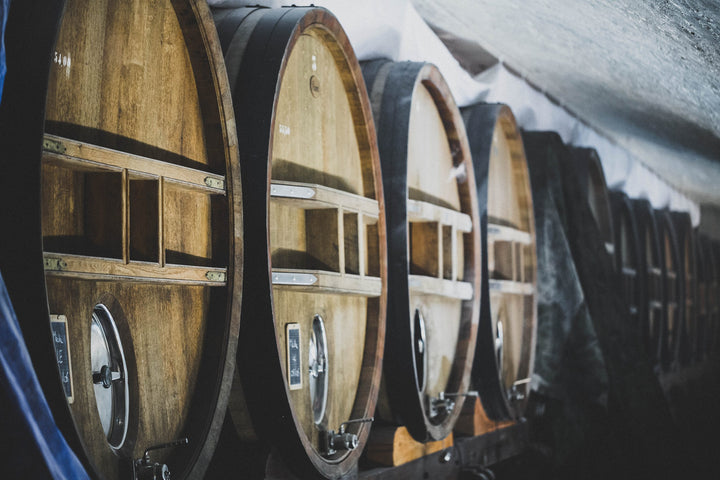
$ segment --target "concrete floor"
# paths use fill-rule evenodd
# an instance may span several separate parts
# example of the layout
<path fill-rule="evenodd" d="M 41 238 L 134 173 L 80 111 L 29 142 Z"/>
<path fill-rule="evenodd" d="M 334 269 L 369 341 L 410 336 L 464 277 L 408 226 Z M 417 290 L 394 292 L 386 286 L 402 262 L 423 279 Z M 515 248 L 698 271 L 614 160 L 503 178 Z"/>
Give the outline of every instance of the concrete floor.
<path fill-rule="evenodd" d="M 674 187 L 701 204 L 720 205 L 720 26 L 720 0 L 666 0 L 662 1 L 612 0 L 502 0 L 411 0 L 423 17 L 433 26 L 449 32 L 460 39 L 475 42 L 550 95 L 557 98 L 566 108 L 628 150 Z M 454 53 L 469 64 L 487 61 L 482 51 L 465 48 Z"/>

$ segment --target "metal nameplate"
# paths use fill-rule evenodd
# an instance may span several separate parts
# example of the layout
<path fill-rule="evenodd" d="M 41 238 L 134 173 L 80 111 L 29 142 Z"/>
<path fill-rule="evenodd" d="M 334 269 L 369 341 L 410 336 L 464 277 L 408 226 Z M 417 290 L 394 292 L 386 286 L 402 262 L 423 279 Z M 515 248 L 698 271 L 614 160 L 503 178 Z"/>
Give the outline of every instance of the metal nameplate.
<path fill-rule="evenodd" d="M 272 285 L 286 285 L 307 286 L 314 285 L 318 280 L 316 275 L 304 273 L 290 273 L 272 272 Z"/>
<path fill-rule="evenodd" d="M 50 315 L 50 323 L 57 363 L 61 380 L 67 399 L 68 403 L 73 403 L 74 400 L 72 374 L 72 369 L 66 316 L 62 315 Z"/>
<path fill-rule="evenodd" d="M 271 184 L 270 194 L 274 197 L 279 197 L 301 199 L 309 199 L 315 196 L 315 189 L 309 187 L 278 184 Z"/>
<path fill-rule="evenodd" d="M 289 389 L 294 390 L 302 388 L 301 352 L 301 338 L 300 327 L 298 323 L 291 323 L 286 325 L 287 362 L 287 370 Z"/>

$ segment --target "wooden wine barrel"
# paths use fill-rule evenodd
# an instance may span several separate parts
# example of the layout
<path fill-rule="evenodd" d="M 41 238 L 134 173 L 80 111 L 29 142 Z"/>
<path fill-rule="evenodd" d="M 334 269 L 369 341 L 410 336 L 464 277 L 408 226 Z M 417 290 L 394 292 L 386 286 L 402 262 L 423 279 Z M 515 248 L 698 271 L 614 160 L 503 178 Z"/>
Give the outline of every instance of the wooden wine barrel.
<path fill-rule="evenodd" d="M 690 216 L 687 212 L 671 212 L 672 219 L 675 227 L 677 241 L 680 258 L 680 268 L 684 285 L 684 291 L 680 301 L 684 304 L 683 320 L 680 326 L 680 360 L 683 365 L 687 365 L 696 361 L 696 345 L 698 337 L 697 314 L 697 274 L 696 253 L 694 233 Z"/>
<path fill-rule="evenodd" d="M 578 177 L 580 189 L 587 199 L 594 219 L 598 227 L 609 255 L 614 258 L 615 244 L 614 224 L 609 193 L 600 159 L 595 149 L 571 146 L 569 149 Z"/>
<path fill-rule="evenodd" d="M 437 68 L 430 64 L 379 60 L 363 65 L 363 73 L 368 87 L 377 128 L 385 196 L 388 231 L 388 320 L 384 363 L 383 383 L 389 405 L 382 401 L 377 414 L 405 426 L 417 441 L 440 440 L 450 433 L 461 410 L 469 385 L 478 322 L 480 277 L 480 232 L 472 163 L 462 118 L 448 87 Z"/>
<path fill-rule="evenodd" d="M 534 217 L 529 174 L 522 140 L 510 108 L 501 104 L 472 106 L 463 110 L 475 170 L 478 201 L 482 227 L 482 267 L 481 310 L 477 344 L 472 376 L 474 386 L 478 388 L 485 412 L 493 420 L 518 418 L 524 414 L 530 389 L 530 377 L 533 371 L 537 318 L 537 267 Z"/>
<path fill-rule="evenodd" d="M 223 420 L 229 396 L 240 316 L 242 213 L 236 134 L 225 69 L 209 9 L 202 1 L 112 2 L 68 0 L 62 9 L 45 9 L 27 2 L 28 65 L 19 64 L 33 80 L 25 87 L 5 92 L 20 99 L 40 96 L 46 101 L 29 104 L 40 112 L 15 118 L 28 130 L 16 138 L 4 137 L 2 143 L 16 153 L 28 147 L 17 142 L 32 142 L 29 154 L 2 168 L 17 180 L 36 178 L 22 187 L 38 199 L 21 205 L 41 228 L 15 231 L 26 247 L 13 244 L 4 254 L 17 255 L 22 263 L 43 265 L 44 273 L 18 273 L 11 263 L 7 282 L 16 282 L 15 297 L 43 296 L 32 312 L 20 299 L 19 319 L 55 419 L 92 477 L 112 479 L 164 475 L 168 468 L 174 478 L 202 478 Z M 53 25 L 57 28 L 48 35 L 43 28 Z"/>
<path fill-rule="evenodd" d="M 668 371 L 678 366 L 679 358 L 680 331 L 682 324 L 685 305 L 684 300 L 684 293 L 685 289 L 684 276 L 675 228 L 672 220 L 671 213 L 667 210 L 655 210 L 659 230 L 662 255 L 662 272 L 664 288 L 664 298 L 663 302 L 665 314 L 663 325 L 661 363 L 663 370 Z"/>
<path fill-rule="evenodd" d="M 661 356 L 663 319 L 664 315 L 663 306 L 664 290 L 662 260 L 663 256 L 661 251 L 660 234 L 654 211 L 649 201 L 642 199 L 633 199 L 631 203 L 636 223 L 640 247 L 639 266 L 638 272 L 640 285 L 645 289 L 645 308 L 640 310 L 640 339 L 653 366 L 659 366 Z"/>
<path fill-rule="evenodd" d="M 695 241 L 696 257 L 697 287 L 697 333 L 695 342 L 696 358 L 698 362 L 705 360 L 709 353 L 708 344 L 708 338 L 712 337 L 711 328 L 711 314 L 716 297 L 712 289 L 715 276 L 715 262 L 713 253 L 711 240 L 695 229 L 694 237 Z"/>
<path fill-rule="evenodd" d="M 280 452 L 286 464 L 302 478 L 317 477 L 337 478 L 348 472 L 357 462 L 368 435 L 379 388 L 385 329 L 386 289 L 386 254 L 384 204 L 375 132 L 370 107 L 360 69 L 345 33 L 330 12 L 316 8 L 240 8 L 214 11 L 214 15 L 227 64 L 237 119 L 237 130 L 242 163 L 245 222 L 245 280 L 243 318 L 237 361 L 243 394 L 234 394 L 230 412 L 239 436 L 249 427 L 242 414 L 244 400 L 257 435 Z"/>
<path fill-rule="evenodd" d="M 621 281 L 622 298 L 632 326 L 632 332 L 639 334 L 639 326 L 640 318 L 644 316 L 646 301 L 645 285 L 641 283 L 639 274 L 640 266 L 640 240 L 633 208 L 627 195 L 619 191 L 611 191 L 610 195 L 613 223 L 615 251 L 615 269 Z"/>
<path fill-rule="evenodd" d="M 717 357 L 720 352 L 720 242 L 713 239 L 711 242 L 710 249 L 712 252 L 714 272 L 714 276 L 712 280 L 710 292 L 708 296 L 711 301 L 710 323 L 710 327 L 707 338 L 708 343 L 707 348 L 710 356 Z"/>

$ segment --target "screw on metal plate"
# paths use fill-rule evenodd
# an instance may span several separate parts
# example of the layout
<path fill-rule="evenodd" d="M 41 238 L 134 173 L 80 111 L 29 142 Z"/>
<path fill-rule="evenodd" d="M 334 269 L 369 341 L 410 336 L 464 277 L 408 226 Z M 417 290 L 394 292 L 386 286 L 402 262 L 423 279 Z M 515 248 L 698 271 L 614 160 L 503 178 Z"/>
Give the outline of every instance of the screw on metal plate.
<path fill-rule="evenodd" d="M 226 272 L 208 271 L 205 276 L 210 281 L 218 282 L 222 282 L 226 281 Z"/>
<path fill-rule="evenodd" d="M 43 150 L 54 153 L 63 154 L 66 152 L 66 147 L 62 142 L 54 140 L 47 138 L 43 138 Z"/>
<path fill-rule="evenodd" d="M 44 269 L 51 271 L 62 271 L 67 269 L 67 263 L 63 259 L 59 258 L 44 258 Z"/>
<path fill-rule="evenodd" d="M 221 189 L 225 189 L 225 181 L 221 179 L 210 177 L 205 177 L 204 181 L 207 186 L 212 188 Z"/>

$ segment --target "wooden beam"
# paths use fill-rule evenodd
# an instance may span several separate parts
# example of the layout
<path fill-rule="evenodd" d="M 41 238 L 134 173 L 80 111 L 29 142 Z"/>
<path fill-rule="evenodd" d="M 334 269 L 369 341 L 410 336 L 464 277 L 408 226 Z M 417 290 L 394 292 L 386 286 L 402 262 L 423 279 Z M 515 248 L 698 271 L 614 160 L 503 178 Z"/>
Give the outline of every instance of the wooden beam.
<path fill-rule="evenodd" d="M 374 277 L 315 270 L 273 269 L 272 274 L 273 288 L 285 288 L 316 293 L 329 293 L 355 295 L 369 297 L 379 297 L 382 290 L 382 283 L 380 277 Z"/>
<path fill-rule="evenodd" d="M 516 422 L 510 421 L 494 421 L 488 418 L 482 406 L 481 400 L 478 397 L 473 399 L 467 399 L 455 425 L 454 431 L 457 436 L 473 436 L 483 435 L 512 425 Z"/>
<path fill-rule="evenodd" d="M 525 245 L 530 245 L 532 241 L 531 235 L 527 232 L 511 227 L 489 223 L 487 228 L 488 242 L 503 242 L 501 241 L 519 243 Z"/>
<path fill-rule="evenodd" d="M 421 443 L 414 440 L 404 426 L 375 426 L 371 431 L 366 447 L 366 455 L 369 461 L 386 466 L 398 466 L 426 456 L 439 451 L 452 447 L 454 443 L 452 433 L 443 440 Z"/>
<path fill-rule="evenodd" d="M 506 280 L 489 279 L 489 288 L 490 292 L 506 293 L 520 295 L 532 295 L 534 292 L 534 288 L 532 283 L 525 283 Z"/>
<path fill-rule="evenodd" d="M 409 275 L 409 289 L 412 294 L 427 294 L 462 300 L 469 300 L 473 298 L 473 288 L 471 283 L 431 277 L 420 275 Z"/>
<path fill-rule="evenodd" d="M 271 185 L 271 196 L 273 200 L 287 200 L 292 201 L 293 205 L 305 209 L 340 208 L 349 212 L 355 212 L 359 213 L 375 222 L 379 215 L 379 208 L 376 200 L 351 193 L 316 184 L 295 182 L 273 181 Z"/>
<path fill-rule="evenodd" d="M 227 282 L 227 268 L 205 267 L 182 265 L 169 265 L 161 266 L 157 263 L 132 261 L 126 264 L 122 259 L 116 259 L 45 252 L 44 257 L 45 271 L 46 275 L 69 277 L 93 280 L 108 280 L 159 283 L 193 285 L 218 286 L 225 286 Z"/>
<path fill-rule="evenodd" d="M 226 182 L 224 176 L 196 169 L 106 148 L 52 135 L 45 134 L 43 161 L 48 163 L 66 167 L 94 171 L 108 171 L 121 172 L 126 169 L 130 175 L 152 178 L 162 177 L 167 181 L 183 185 L 213 194 L 225 194 Z"/>
<path fill-rule="evenodd" d="M 454 226 L 459 232 L 467 233 L 472 231 L 472 220 L 470 216 L 466 214 L 452 209 L 439 206 L 428 202 L 413 200 L 408 200 L 407 205 L 408 222 L 437 222 L 443 225 L 450 226 Z"/>

